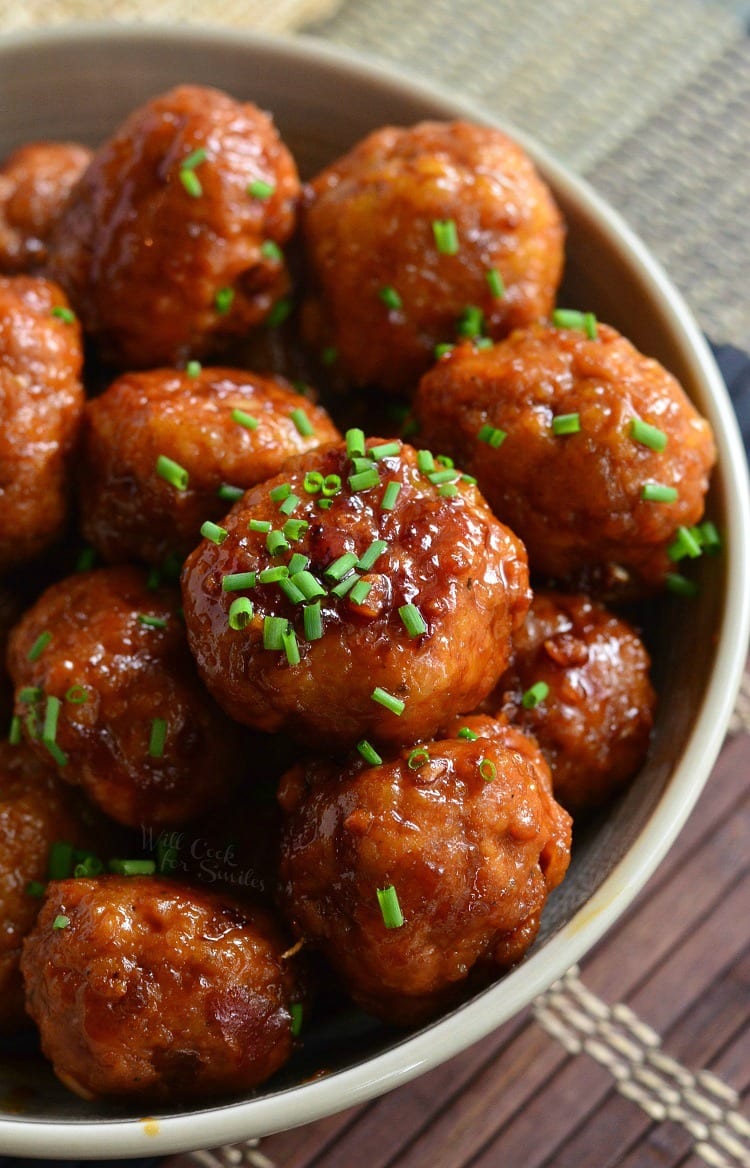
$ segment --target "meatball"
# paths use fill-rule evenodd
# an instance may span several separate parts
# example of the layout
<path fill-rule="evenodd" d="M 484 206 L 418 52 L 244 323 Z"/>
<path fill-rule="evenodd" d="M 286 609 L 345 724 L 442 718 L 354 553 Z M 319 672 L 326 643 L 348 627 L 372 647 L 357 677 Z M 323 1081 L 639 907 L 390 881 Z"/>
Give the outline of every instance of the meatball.
<path fill-rule="evenodd" d="M 184 564 L 182 584 L 189 643 L 208 688 L 231 717 L 265 731 L 282 731 L 320 749 L 352 745 L 363 735 L 382 743 L 403 743 L 432 734 L 448 717 L 474 707 L 493 687 L 509 660 L 511 634 L 523 619 L 530 600 L 524 549 L 512 533 L 494 519 L 478 491 L 455 470 L 429 469 L 413 449 L 396 441 L 367 440 L 367 453 L 361 431 L 349 431 L 346 443 L 330 445 L 288 462 L 284 473 L 249 491 L 224 520 L 218 534 L 202 542 Z"/>
<path fill-rule="evenodd" d="M 455 1003 L 472 983 L 483 982 L 519 961 L 534 939 L 548 893 L 563 879 L 569 861 L 570 818 L 552 797 L 548 768 L 535 744 L 518 731 L 489 718 L 473 717 L 456 723 L 451 737 L 422 744 L 370 768 L 354 761 L 341 769 L 330 761 L 295 767 L 282 782 L 279 799 L 287 817 L 282 833 L 280 881 L 281 904 L 298 935 L 322 948 L 358 1005 L 392 1023 L 414 1024 Z M 473 738 L 457 737 L 459 729 Z"/>
<path fill-rule="evenodd" d="M 631 625 L 585 595 L 537 592 L 522 629 L 515 635 L 512 665 L 500 680 L 497 692 L 502 714 L 536 739 L 550 767 L 556 799 L 574 815 L 605 802 L 636 773 L 646 759 L 656 697 L 649 679 L 650 658 L 642 641 Z"/>
<path fill-rule="evenodd" d="M 317 176 L 307 188 L 302 223 L 314 288 L 304 313 L 306 336 L 315 345 L 335 348 L 339 373 L 356 384 L 372 383 L 391 391 L 413 390 L 420 375 L 432 364 L 435 345 L 455 340 L 456 334 L 483 331 L 496 338 L 551 311 L 562 270 L 564 227 L 551 194 L 522 148 L 498 130 L 459 122 L 447 124 L 425 122 L 409 129 L 384 128 L 375 132 Z"/>
<path fill-rule="evenodd" d="M 698 414 L 675 379 L 657 362 L 644 356 L 613 329 L 600 323 L 593 338 L 584 331 L 537 324 L 486 350 L 464 344 L 438 362 L 420 383 L 415 405 L 425 443 L 455 456 L 477 479 L 492 508 L 525 541 L 533 573 L 572 587 L 589 585 L 599 591 L 650 590 L 662 584 L 672 568 L 671 545 L 681 529 L 700 520 L 715 450 L 709 423 Z"/>
<path fill-rule="evenodd" d="M 41 761 L 24 745 L 10 745 L 6 740 L 0 743 L 0 1033 L 11 1031 L 28 1024 L 19 965 L 22 941 L 32 928 L 41 904 L 35 886 L 47 879 L 50 847 L 59 841 L 78 846 L 86 844 L 87 832 L 71 798 L 71 793 Z"/>
<path fill-rule="evenodd" d="M 71 190 L 90 162 L 93 152 L 78 143 L 42 141 L 21 146 L 8 156 L 0 168 L 0 272 L 15 274 L 41 267 L 47 259 L 47 240 Z"/>
<path fill-rule="evenodd" d="M 82 360 L 80 329 L 61 290 L 44 279 L 22 276 L 0 278 L 0 572 L 38 555 L 62 535 L 66 523 L 72 453 L 83 405 L 83 391 L 80 379 Z"/>
<path fill-rule="evenodd" d="M 61 778 L 83 787 L 89 797 L 115 820 L 129 826 L 176 824 L 202 812 L 224 797 L 245 766 L 240 729 L 232 726 L 210 700 L 195 673 L 178 610 L 180 594 L 168 588 L 148 589 L 144 572 L 131 566 L 83 572 L 51 586 L 15 627 L 10 637 L 9 668 L 16 691 L 16 713 L 23 718 L 24 735 L 41 759 L 54 762 Z"/>
<path fill-rule="evenodd" d="M 145 560 L 157 564 L 174 554 L 183 559 L 199 542 L 202 522 L 219 519 L 227 510 L 226 496 L 276 475 L 288 457 L 340 437 L 326 413 L 282 383 L 250 373 L 227 369 L 203 369 L 196 373 L 167 370 L 128 374 L 115 381 L 103 395 L 88 403 L 84 412 L 79 483 L 83 533 L 107 561 Z M 161 469 L 165 458 L 187 474 L 187 487 Z"/>
<path fill-rule="evenodd" d="M 107 877 L 51 883 L 35 929 L 25 943 L 22 961 L 28 1010 L 39 1027 L 43 1049 L 61 1082 L 85 1098 L 134 1095 L 166 1102 L 248 1090 L 269 1077 L 286 1061 L 293 1047 L 291 1010 L 296 990 L 281 938 L 271 918 L 259 910 L 166 880 L 144 877 Z"/>
<path fill-rule="evenodd" d="M 50 270 L 70 294 L 87 331 L 94 335 L 105 358 L 123 367 L 138 368 L 175 363 L 190 354 L 199 356 L 262 321 L 289 284 L 280 246 L 292 234 L 299 183 L 294 161 L 279 138 L 270 118 L 250 103 L 238 103 L 220 91 L 186 84 L 152 100 L 134 112 L 96 154 L 62 214 L 50 241 Z"/>

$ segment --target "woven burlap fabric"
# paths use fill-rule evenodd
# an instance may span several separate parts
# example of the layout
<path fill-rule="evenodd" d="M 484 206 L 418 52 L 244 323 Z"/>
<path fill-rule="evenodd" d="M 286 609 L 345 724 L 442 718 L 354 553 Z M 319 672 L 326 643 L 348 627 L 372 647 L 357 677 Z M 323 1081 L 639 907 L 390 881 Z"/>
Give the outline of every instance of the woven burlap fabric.
<path fill-rule="evenodd" d="M 215 0 L 210 8 L 196 0 L 0 0 L 0 30 L 86 19 L 207 22 L 285 33 L 302 29 L 340 45 L 364 51 L 472 99 L 530 133 L 592 182 L 621 212 L 661 259 L 713 339 L 750 349 L 750 232 L 746 224 L 750 197 L 750 43 L 745 24 L 750 12 L 748 0 L 479 0 L 283 0 Z"/>

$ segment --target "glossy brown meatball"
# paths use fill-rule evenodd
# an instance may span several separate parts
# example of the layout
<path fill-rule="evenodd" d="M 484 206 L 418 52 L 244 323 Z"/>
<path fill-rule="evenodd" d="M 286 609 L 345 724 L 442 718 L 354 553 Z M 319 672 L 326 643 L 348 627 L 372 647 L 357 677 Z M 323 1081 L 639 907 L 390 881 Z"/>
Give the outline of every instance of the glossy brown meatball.
<path fill-rule="evenodd" d="M 83 404 L 83 391 L 80 379 L 82 360 L 80 329 L 61 290 L 46 280 L 24 276 L 0 278 L 0 571 L 24 562 L 44 550 L 62 534 L 66 522 L 71 456 Z"/>
<path fill-rule="evenodd" d="M 281 903 L 297 934 L 320 946 L 359 1005 L 393 1024 L 415 1024 L 454 1003 L 467 990 L 467 979 L 483 982 L 520 960 L 536 934 L 547 895 L 563 878 L 569 861 L 570 818 L 552 799 L 549 772 L 535 744 L 516 730 L 487 718 L 474 717 L 457 722 L 452 731 L 468 726 L 476 739 L 454 737 L 423 743 L 378 766 L 364 767 L 360 759 L 341 770 L 327 761 L 293 769 L 282 784 L 279 798 L 288 817 L 282 836 Z M 403 921 L 386 925 L 377 890 L 393 889 Z"/>
<path fill-rule="evenodd" d="M 219 543 L 206 539 L 190 556 L 183 571 L 183 594 L 189 642 L 205 682 L 220 704 L 235 718 L 259 729 L 289 733 L 318 750 L 353 744 L 362 736 L 399 744 L 432 734 L 450 715 L 472 708 L 490 691 L 509 659 L 509 638 L 524 616 L 529 602 L 525 553 L 518 539 L 494 519 L 475 487 L 463 481 L 459 472 L 436 468 L 432 475 L 456 480 L 455 484 L 434 483 L 418 466 L 416 451 L 406 445 L 368 440 L 367 449 L 380 457 L 348 456 L 345 443 L 330 445 L 289 462 L 283 474 L 248 492 L 221 524 L 228 534 Z M 256 572 L 254 587 L 234 592 L 236 574 Z M 238 629 L 234 605 L 246 605 L 245 626 Z M 485 652 L 491 642 L 498 653 Z"/>
<path fill-rule="evenodd" d="M 288 457 L 340 437 L 324 410 L 307 401 L 284 383 L 250 373 L 227 369 L 203 369 L 194 376 L 174 369 L 128 374 L 115 381 L 103 395 L 87 403 L 84 414 L 79 489 L 83 533 L 107 561 L 145 560 L 157 564 L 173 553 L 182 559 L 199 543 L 202 522 L 219 519 L 228 509 L 225 487 L 247 488 L 276 474 Z M 165 457 L 187 472 L 187 486 L 175 485 L 160 468 Z"/>
<path fill-rule="evenodd" d="M 555 796 L 574 815 L 604 802 L 636 773 L 646 758 L 656 698 L 649 679 L 650 660 L 644 644 L 632 626 L 586 596 L 542 592 L 535 595 L 524 625 L 514 638 L 513 661 L 496 690 L 503 714 L 537 739 L 551 769 Z"/>
<path fill-rule="evenodd" d="M 106 813 L 122 824 L 134 826 L 180 823 L 220 801 L 245 766 L 239 730 L 225 719 L 201 686 L 188 651 L 176 590 L 147 588 L 145 572 L 130 566 L 80 573 L 50 587 L 16 626 L 10 638 L 9 667 L 16 691 L 16 713 L 23 717 L 24 735 L 44 762 L 55 761 L 60 777 L 81 787 Z M 29 708 L 23 695 L 31 686 L 40 692 Z M 49 719 L 57 719 L 53 735 Z"/>
<path fill-rule="evenodd" d="M 461 122 L 446 124 L 425 122 L 409 129 L 386 128 L 376 131 L 313 180 L 306 193 L 303 227 L 314 289 L 304 314 L 308 339 L 319 347 L 335 346 L 338 372 L 357 384 L 373 383 L 393 391 L 411 390 L 432 361 L 435 344 L 453 341 L 461 327 L 473 332 L 477 309 L 489 336 L 498 337 L 551 311 L 562 270 L 564 228 L 552 196 L 523 150 L 498 130 Z"/>
<path fill-rule="evenodd" d="M 291 1007 L 296 993 L 288 962 L 283 959 L 284 943 L 271 919 L 260 911 L 172 882 L 146 877 L 105 877 L 52 883 L 36 926 L 25 944 L 22 962 L 29 1011 L 40 1029 L 42 1048 L 63 1083 L 84 1098 L 135 1095 L 162 1101 L 245 1091 L 265 1080 L 285 1062 L 292 1050 Z"/>
<path fill-rule="evenodd" d="M 13 151 L 0 167 L 0 272 L 13 274 L 30 271 L 43 265 L 47 257 L 47 240 L 71 190 L 91 160 L 93 152 L 78 143 L 42 141 L 26 144 Z"/>
<path fill-rule="evenodd" d="M 69 292 L 87 331 L 95 336 L 106 359 L 133 369 L 175 363 L 189 354 L 198 356 L 261 322 L 289 284 L 279 247 L 292 234 L 299 184 L 294 161 L 279 138 L 270 118 L 251 104 L 239 103 L 215 89 L 184 85 L 154 99 L 135 111 L 98 151 L 70 199 L 50 241 L 50 270 Z"/>
<path fill-rule="evenodd" d="M 6 741 L 0 741 L 0 1033 L 18 1029 L 29 1022 L 24 1007 L 23 986 L 19 966 L 22 941 L 32 928 L 41 904 L 35 884 L 41 885 L 47 878 L 50 847 L 58 841 L 83 846 L 87 839 L 86 830 L 71 798 L 71 793 L 41 761 L 24 745 L 11 745 Z"/>
<path fill-rule="evenodd" d="M 478 351 L 468 343 L 442 359 L 421 381 L 415 405 L 423 441 L 456 457 L 477 479 L 493 510 L 525 541 L 533 574 L 573 584 L 587 580 L 602 589 L 655 587 L 673 567 L 667 550 L 681 526 L 689 527 L 700 520 L 715 450 L 709 423 L 698 414 L 675 379 L 657 362 L 644 356 L 613 329 L 600 323 L 594 340 L 583 331 L 540 325 L 519 331 L 493 348 Z M 656 428 L 658 449 L 643 443 L 633 432 L 633 422 Z M 666 502 L 644 498 L 644 486 L 657 484 L 675 495 Z M 577 432 L 556 433 L 554 419 L 567 416 Z"/>

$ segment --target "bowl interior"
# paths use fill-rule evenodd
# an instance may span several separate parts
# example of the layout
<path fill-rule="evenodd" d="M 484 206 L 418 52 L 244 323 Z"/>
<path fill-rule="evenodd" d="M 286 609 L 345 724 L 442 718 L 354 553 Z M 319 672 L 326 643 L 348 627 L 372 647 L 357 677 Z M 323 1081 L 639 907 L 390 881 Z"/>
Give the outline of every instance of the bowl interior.
<path fill-rule="evenodd" d="M 79 35 L 10 41 L 0 46 L 0 158 L 12 147 L 35 137 L 74 138 L 96 145 L 137 103 L 185 80 L 214 85 L 271 110 L 304 175 L 310 175 L 376 126 L 461 115 L 460 106 L 419 87 L 308 45 L 236 38 L 226 33 L 90 30 Z M 572 927 L 577 913 L 629 852 L 665 795 L 680 783 L 681 765 L 704 701 L 720 646 L 728 635 L 723 623 L 728 587 L 726 559 L 703 563 L 701 596 L 689 602 L 675 598 L 654 605 L 652 651 L 660 703 L 650 761 L 626 795 L 577 836 L 570 874 L 548 903 L 539 940 L 519 973 L 528 972 L 526 991 L 503 992 L 507 979 L 484 993 L 487 1030 L 503 1021 L 535 988 L 559 975 L 579 954 L 556 949 L 555 960 L 545 967 L 545 955 L 554 936 Z M 593 310 L 670 368 L 718 429 L 723 467 L 712 489 L 710 511 L 724 529 L 738 488 L 722 434 L 726 419 L 717 417 L 705 370 L 651 276 L 634 258 L 631 243 L 564 174 L 537 153 L 537 158 L 561 205 L 568 223 L 568 261 L 562 303 Z M 374 1092 L 364 1062 L 391 1051 L 393 1066 L 409 1064 L 409 1040 L 352 1010 L 312 1025 L 303 1052 L 243 1110 L 241 1124 L 231 1122 L 232 1105 L 227 1103 L 227 1134 L 257 1134 L 336 1109 L 335 1103 L 297 1107 L 305 1080 L 323 1068 L 330 1073 L 359 1066 L 360 1095 Z M 140 1113 L 124 1107 L 82 1103 L 57 1084 L 30 1041 L 0 1046 L 0 1116 L 27 1130 L 21 1139 L 0 1139 L 4 1150 L 48 1151 L 32 1132 L 40 1120 L 87 1124 L 107 1119 L 119 1120 L 88 1155 L 154 1151 L 155 1147 L 118 1137 Z M 451 1018 L 431 1027 L 442 1057 L 464 1044 L 454 1036 L 463 1023 L 453 1022 L 453 1038 L 443 1043 Z M 685 800 L 692 803 L 713 758 L 701 759 L 702 775 L 692 774 Z M 159 1146 L 159 1152 L 201 1141 L 178 1133 Z M 289 1103 L 263 1116 L 257 1105 L 275 1098 Z M 688 602 L 690 630 L 689 662 L 684 645 Z M 355 1101 L 342 1088 L 338 1107 Z M 724 688 L 732 689 L 733 675 L 729 668 Z"/>

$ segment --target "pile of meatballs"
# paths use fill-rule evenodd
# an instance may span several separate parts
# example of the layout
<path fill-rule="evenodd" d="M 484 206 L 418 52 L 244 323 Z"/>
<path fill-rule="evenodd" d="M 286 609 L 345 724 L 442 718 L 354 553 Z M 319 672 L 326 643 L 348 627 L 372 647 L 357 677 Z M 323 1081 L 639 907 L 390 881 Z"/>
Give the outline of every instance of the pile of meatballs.
<path fill-rule="evenodd" d="M 317 1014 L 321 986 L 391 1025 L 413 1027 L 451 1008 L 520 961 L 536 936 L 547 898 L 568 869 L 572 822 L 621 792 L 646 758 L 655 702 L 646 647 L 622 608 L 667 589 L 690 598 L 690 559 L 719 550 L 720 536 L 703 511 L 715 451 L 710 429 L 671 374 L 588 310 L 556 305 L 564 258 L 564 224 L 550 192 L 523 151 L 501 131 L 459 122 L 377 130 L 304 185 L 269 115 L 216 90 L 183 85 L 141 106 L 94 152 L 74 143 L 22 144 L 0 167 L 0 488 L 0 710 L 10 729 L 0 749 L 0 1027 L 6 1034 L 35 1024 L 58 1079 L 83 1098 L 132 1097 L 162 1104 L 248 1092 L 292 1058 Z"/>

